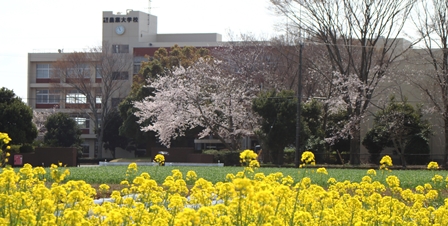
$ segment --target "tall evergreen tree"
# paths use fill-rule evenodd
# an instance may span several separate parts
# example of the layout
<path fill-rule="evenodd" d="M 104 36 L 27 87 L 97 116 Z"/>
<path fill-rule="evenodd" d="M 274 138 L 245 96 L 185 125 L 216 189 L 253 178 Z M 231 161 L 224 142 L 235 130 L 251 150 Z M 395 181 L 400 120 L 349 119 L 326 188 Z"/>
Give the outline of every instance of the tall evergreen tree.
<path fill-rule="evenodd" d="M 11 144 L 31 144 L 37 136 L 37 129 L 34 123 L 32 122 L 33 118 L 33 114 L 32 109 L 25 104 L 21 99 L 22 98 L 17 97 L 13 91 L 3 87 L 0 90 L 0 132 L 8 133 L 9 137 L 12 139 Z"/>

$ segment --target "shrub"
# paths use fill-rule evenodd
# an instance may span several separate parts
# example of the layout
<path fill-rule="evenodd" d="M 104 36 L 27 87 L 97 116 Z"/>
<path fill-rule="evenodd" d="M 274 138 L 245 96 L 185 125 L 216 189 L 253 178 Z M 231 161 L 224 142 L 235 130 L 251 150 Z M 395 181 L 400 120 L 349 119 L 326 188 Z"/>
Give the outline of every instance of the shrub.
<path fill-rule="evenodd" d="M 206 154 L 213 155 L 213 162 L 217 162 L 224 163 L 225 166 L 231 166 L 240 165 L 239 159 L 239 155 L 241 151 L 232 151 L 225 149 L 221 150 L 205 150 L 204 149 L 203 154 Z"/>
<path fill-rule="evenodd" d="M 14 153 L 20 153 L 20 149 L 21 145 L 10 145 L 10 150 L 9 150 L 11 154 Z"/>
<path fill-rule="evenodd" d="M 20 147 L 19 152 L 22 153 L 30 153 L 34 152 L 34 147 L 30 144 L 24 144 Z"/>
<path fill-rule="evenodd" d="M 295 161 L 295 147 L 288 147 L 284 149 L 284 163 L 289 164 L 294 163 Z"/>
<path fill-rule="evenodd" d="M 407 163 L 413 165 L 424 165 L 428 163 L 430 158 L 430 148 L 427 141 L 422 138 L 418 136 L 414 136 L 408 143 L 405 148 L 405 152 L 404 150 L 406 161 Z"/>

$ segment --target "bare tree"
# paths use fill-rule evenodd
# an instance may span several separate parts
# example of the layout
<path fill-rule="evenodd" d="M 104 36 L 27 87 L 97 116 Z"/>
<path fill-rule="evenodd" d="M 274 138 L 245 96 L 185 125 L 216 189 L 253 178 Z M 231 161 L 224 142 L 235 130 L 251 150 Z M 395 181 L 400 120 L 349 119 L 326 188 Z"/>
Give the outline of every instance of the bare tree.
<path fill-rule="evenodd" d="M 425 95 L 431 104 L 436 113 L 440 114 L 444 123 L 443 128 L 445 136 L 445 144 L 443 158 L 443 165 L 446 169 L 448 158 L 448 10 L 448 1 L 444 0 L 433 0 L 429 1 L 420 1 L 412 19 L 416 29 L 422 41 L 424 48 L 413 51 L 414 63 L 418 61 L 423 69 L 418 70 L 414 76 L 410 76 L 412 84 L 422 90 Z"/>
<path fill-rule="evenodd" d="M 85 52 L 75 52 L 64 55 L 56 64 L 56 74 L 61 77 L 61 84 L 57 85 L 65 89 L 65 109 L 69 108 L 87 115 L 94 125 L 94 129 L 98 144 L 98 158 L 102 158 L 103 138 L 103 132 L 100 128 L 105 128 L 106 116 L 113 107 L 119 104 L 113 102 L 124 98 L 129 90 L 133 63 L 132 55 L 121 50 L 121 46 L 105 43 L 100 47 L 95 47 Z"/>
<path fill-rule="evenodd" d="M 310 99 L 319 99 L 323 104 L 323 113 L 322 128 L 324 132 L 326 130 L 328 117 L 330 113 L 328 100 L 333 96 L 336 89 L 334 84 L 335 76 L 331 69 L 331 65 L 327 57 L 322 57 L 327 55 L 327 51 L 324 45 L 308 45 L 303 49 L 302 73 L 302 101 L 306 101 Z M 296 89 L 298 84 L 299 62 L 299 47 L 297 37 L 291 37 L 291 35 L 285 35 L 274 38 L 271 42 L 276 52 L 281 58 L 281 63 L 277 69 L 277 73 L 283 76 L 286 80 L 288 84 L 287 89 L 294 90 Z M 287 34 L 291 33 L 289 30 Z"/>
<path fill-rule="evenodd" d="M 278 88 L 284 84 L 284 77 L 279 76 L 276 72 L 280 61 L 274 54 L 270 41 L 245 34 L 241 34 L 237 36 L 229 34 L 231 40 L 219 47 L 212 50 L 211 54 L 215 58 L 221 61 L 220 66 L 223 73 L 231 74 L 233 76 L 237 76 L 252 81 L 254 87 L 262 89 Z"/>
<path fill-rule="evenodd" d="M 390 64 L 412 45 L 399 38 L 401 32 L 413 6 L 415 0 L 398 0 L 394 1 L 384 0 L 373 1 L 369 0 L 361 0 L 357 1 L 349 0 L 310 1 L 296 0 L 271 0 L 274 9 L 281 15 L 287 18 L 289 27 L 293 30 L 300 31 L 299 34 L 307 34 L 304 44 L 322 45 L 326 47 L 327 53 L 324 57 L 331 63 L 331 70 L 346 77 L 345 82 L 350 83 L 351 74 L 355 75 L 362 85 L 356 89 L 356 94 L 350 93 L 341 86 L 341 90 L 333 95 L 339 97 L 343 97 L 347 111 L 351 119 L 347 126 L 350 137 L 350 155 L 351 164 L 360 164 L 360 142 L 361 138 L 360 127 L 360 122 L 370 103 L 375 90 L 381 80 L 386 74 Z"/>

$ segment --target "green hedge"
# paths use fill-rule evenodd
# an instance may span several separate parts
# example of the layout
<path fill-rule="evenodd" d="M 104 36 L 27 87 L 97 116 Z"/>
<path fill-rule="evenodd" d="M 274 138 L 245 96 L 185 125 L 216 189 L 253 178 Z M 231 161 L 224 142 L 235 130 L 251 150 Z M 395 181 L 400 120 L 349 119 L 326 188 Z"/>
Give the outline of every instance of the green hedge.
<path fill-rule="evenodd" d="M 34 152 L 34 147 L 30 144 L 24 144 L 22 145 L 10 145 L 10 149 L 9 152 L 12 153 L 30 153 Z"/>
<path fill-rule="evenodd" d="M 20 149 L 20 153 L 30 153 L 34 152 L 34 147 L 30 144 L 24 144 L 20 147 L 19 151 Z"/>
<path fill-rule="evenodd" d="M 222 150 L 205 150 L 201 153 L 206 154 L 213 155 L 213 161 L 216 163 L 221 162 L 219 163 L 224 163 L 225 166 L 239 166 L 240 164 L 240 160 L 239 156 L 242 151 L 231 151 L 224 149 Z"/>

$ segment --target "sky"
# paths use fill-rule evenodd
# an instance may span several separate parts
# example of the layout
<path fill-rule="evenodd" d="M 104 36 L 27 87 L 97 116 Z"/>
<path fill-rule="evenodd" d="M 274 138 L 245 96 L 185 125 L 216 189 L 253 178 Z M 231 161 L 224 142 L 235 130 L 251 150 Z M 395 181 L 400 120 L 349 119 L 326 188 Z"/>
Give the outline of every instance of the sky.
<path fill-rule="evenodd" d="M 102 29 L 102 11 L 124 12 L 128 9 L 148 12 L 158 17 L 158 33 L 221 33 L 224 41 L 229 40 L 229 34 L 250 34 L 260 38 L 270 37 L 277 33 L 275 26 L 281 19 L 273 14 L 268 8 L 270 4 L 268 0 L 152 0 L 150 4 L 148 0 L 38 0 L 0 0 L 0 10 L 2 21 L 0 25 L 0 87 L 5 87 L 14 91 L 16 95 L 26 102 L 27 92 L 27 57 L 29 52 L 57 52 L 57 49 L 64 49 L 64 52 L 79 51 L 89 47 L 101 45 Z"/>

